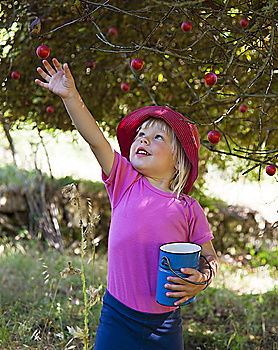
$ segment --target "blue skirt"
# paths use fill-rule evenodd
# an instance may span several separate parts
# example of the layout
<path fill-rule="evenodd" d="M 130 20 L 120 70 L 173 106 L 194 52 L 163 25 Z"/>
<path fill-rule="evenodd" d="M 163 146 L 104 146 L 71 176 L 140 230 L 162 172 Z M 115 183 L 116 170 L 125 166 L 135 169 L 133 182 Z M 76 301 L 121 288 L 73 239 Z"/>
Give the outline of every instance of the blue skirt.
<path fill-rule="evenodd" d="M 180 308 L 170 312 L 160 314 L 146 313 L 137 311 L 126 306 L 115 298 L 107 291 L 103 300 L 103 307 L 101 312 L 100 321 L 97 332 L 94 350 L 167 350 L 171 349 L 180 350 L 184 350 L 182 330 L 182 324 Z"/>

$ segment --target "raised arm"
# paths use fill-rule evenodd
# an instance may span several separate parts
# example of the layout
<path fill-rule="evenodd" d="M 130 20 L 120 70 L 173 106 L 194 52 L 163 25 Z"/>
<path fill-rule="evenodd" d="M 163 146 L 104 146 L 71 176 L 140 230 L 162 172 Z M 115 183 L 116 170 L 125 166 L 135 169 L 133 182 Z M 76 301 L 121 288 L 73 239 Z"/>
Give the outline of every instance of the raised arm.
<path fill-rule="evenodd" d="M 103 133 L 98 126 L 95 120 L 83 101 L 76 88 L 73 77 L 67 64 L 61 65 L 56 58 L 52 58 L 53 68 L 48 61 L 44 60 L 43 63 L 45 71 L 40 67 L 36 70 L 46 82 L 36 79 L 35 82 L 40 86 L 46 88 L 55 94 L 61 97 L 67 111 L 74 124 L 81 135 L 89 145 L 105 174 L 109 176 L 111 171 L 114 158 L 114 152 Z"/>

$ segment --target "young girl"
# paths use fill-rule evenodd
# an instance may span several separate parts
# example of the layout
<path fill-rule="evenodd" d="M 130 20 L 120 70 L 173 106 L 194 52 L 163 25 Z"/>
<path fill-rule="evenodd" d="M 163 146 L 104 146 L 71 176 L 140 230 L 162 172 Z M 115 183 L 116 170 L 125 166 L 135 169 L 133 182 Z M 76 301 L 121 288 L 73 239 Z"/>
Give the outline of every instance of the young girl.
<path fill-rule="evenodd" d="M 74 80 L 67 64 L 61 65 L 54 57 L 52 66 L 44 59 L 44 69 L 38 68 L 38 72 L 45 81 L 35 80 L 37 84 L 48 89 L 61 97 L 67 111 L 79 132 L 88 143 L 101 166 L 103 179 L 110 197 L 112 212 L 108 246 L 108 282 L 94 348 L 96 350 L 157 350 L 170 349 L 183 350 L 182 323 L 179 305 L 201 292 L 215 277 L 217 270 L 217 257 L 211 241 L 213 237 L 203 211 L 198 202 L 187 195 L 198 175 L 198 152 L 200 145 L 197 128 L 180 114 L 166 107 L 158 106 L 143 107 L 125 116 L 118 126 L 117 135 L 122 155 L 112 149 L 82 100 L 75 86 Z M 178 298 L 173 306 L 164 306 L 156 303 L 156 286 L 159 258 L 159 246 L 170 242 L 189 242 L 201 245 L 202 253 L 210 263 L 211 269 L 201 258 L 200 269 L 181 268 L 181 272 L 188 275 L 188 279 L 197 284 L 188 283 L 177 277 L 168 277 L 169 282 L 165 286 L 168 298 Z M 212 269 L 212 278 L 208 278 Z"/>

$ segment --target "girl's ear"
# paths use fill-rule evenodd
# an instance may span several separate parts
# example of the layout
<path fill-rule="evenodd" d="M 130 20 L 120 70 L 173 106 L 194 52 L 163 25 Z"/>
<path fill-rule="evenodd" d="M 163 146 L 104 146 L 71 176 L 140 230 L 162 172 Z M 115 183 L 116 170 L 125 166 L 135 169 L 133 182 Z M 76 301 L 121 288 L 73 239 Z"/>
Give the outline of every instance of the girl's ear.
<path fill-rule="evenodd" d="M 179 162 L 180 161 L 176 162 L 175 167 L 175 168 L 178 172 L 179 168 Z"/>

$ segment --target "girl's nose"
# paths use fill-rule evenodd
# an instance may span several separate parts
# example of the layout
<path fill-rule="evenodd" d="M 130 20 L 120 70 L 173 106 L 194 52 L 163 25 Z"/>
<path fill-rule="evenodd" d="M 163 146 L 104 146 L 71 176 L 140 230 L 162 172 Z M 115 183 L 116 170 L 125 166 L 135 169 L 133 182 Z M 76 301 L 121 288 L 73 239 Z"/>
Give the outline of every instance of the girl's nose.
<path fill-rule="evenodd" d="M 142 137 L 144 138 L 141 138 L 140 142 L 143 144 L 149 144 L 149 139 L 146 137 Z"/>

